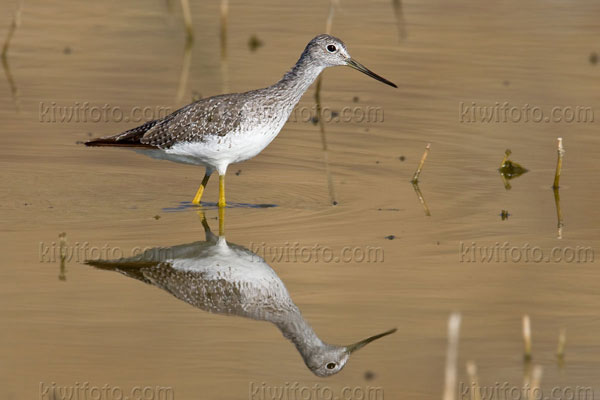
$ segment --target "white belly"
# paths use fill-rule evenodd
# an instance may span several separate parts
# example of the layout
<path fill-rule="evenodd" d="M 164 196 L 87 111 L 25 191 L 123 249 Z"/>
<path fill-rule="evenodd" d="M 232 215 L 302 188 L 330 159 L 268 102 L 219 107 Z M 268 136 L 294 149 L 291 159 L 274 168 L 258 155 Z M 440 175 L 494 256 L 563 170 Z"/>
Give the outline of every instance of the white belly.
<path fill-rule="evenodd" d="M 229 164 L 247 160 L 259 154 L 277 135 L 284 124 L 278 124 L 265 129 L 264 125 L 260 130 L 229 133 L 225 136 L 208 135 L 203 142 L 189 142 L 179 143 L 168 149 L 145 149 L 137 151 L 154 158 L 163 159 L 183 163 L 203 166 L 215 170 L 220 174 L 224 174 Z"/>

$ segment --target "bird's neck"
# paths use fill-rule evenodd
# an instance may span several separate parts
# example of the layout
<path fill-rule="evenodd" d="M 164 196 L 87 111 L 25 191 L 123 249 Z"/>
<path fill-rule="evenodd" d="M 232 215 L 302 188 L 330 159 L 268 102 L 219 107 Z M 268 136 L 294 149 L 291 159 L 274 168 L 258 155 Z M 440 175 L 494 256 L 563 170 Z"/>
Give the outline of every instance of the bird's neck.
<path fill-rule="evenodd" d="M 273 321 L 281 331 L 285 337 L 293 343 L 304 358 L 308 357 L 308 355 L 324 345 L 312 328 L 303 318 L 298 309 L 297 309 L 292 312 L 287 313 L 283 316 L 275 321 Z"/>
<path fill-rule="evenodd" d="M 314 82 L 325 67 L 311 59 L 310 57 L 303 53 L 302 55 L 294 67 L 285 74 L 282 79 L 273 86 L 280 93 L 292 104 L 292 108 L 296 105 L 302 96 L 311 85 Z"/>

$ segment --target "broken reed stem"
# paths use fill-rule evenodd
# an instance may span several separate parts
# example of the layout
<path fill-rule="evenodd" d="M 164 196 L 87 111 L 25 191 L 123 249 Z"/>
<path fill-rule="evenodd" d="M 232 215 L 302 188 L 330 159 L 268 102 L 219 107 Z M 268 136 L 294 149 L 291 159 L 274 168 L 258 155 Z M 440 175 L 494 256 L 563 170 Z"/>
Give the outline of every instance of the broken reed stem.
<path fill-rule="evenodd" d="M 326 26 L 325 33 L 327 34 L 331 34 L 333 20 L 335 9 L 335 7 L 339 6 L 339 0 L 330 0 L 330 7 L 328 16 L 326 22 Z"/>
<path fill-rule="evenodd" d="M 226 58 L 226 52 L 227 34 L 228 12 L 228 0 L 221 0 L 220 9 L 220 28 L 221 50 L 221 55 L 222 59 Z"/>
<path fill-rule="evenodd" d="M 221 59 L 220 68 L 221 66 L 222 84 L 222 93 L 229 93 L 229 76 L 228 71 L 227 48 L 227 35 L 228 13 L 228 0 L 221 0 L 220 5 L 220 39 Z"/>
<path fill-rule="evenodd" d="M 171 0 L 166 0 L 167 11 L 170 13 L 173 13 L 174 9 L 173 5 L 173 1 Z"/>
<path fill-rule="evenodd" d="M 419 187 L 418 183 L 412 182 L 412 185 L 414 190 L 418 197 L 419 201 L 422 205 L 426 216 L 431 216 L 431 214 L 423 195 Z"/>
<path fill-rule="evenodd" d="M 67 233 L 63 232 L 58 235 L 59 237 L 59 247 L 61 263 L 62 261 L 63 263 L 66 259 L 66 254 L 67 256 L 66 249 L 66 243 L 67 245 L 66 238 L 66 234 Z"/>
<path fill-rule="evenodd" d="M 562 215 L 560 203 L 560 198 L 559 189 L 557 188 L 553 188 L 554 197 L 555 199 L 555 203 L 557 214 L 557 237 L 558 239 L 562 239 L 562 229 L 564 225 L 562 217 Z"/>
<path fill-rule="evenodd" d="M 427 143 L 425 150 L 419 164 L 417 169 L 415 172 L 411 181 L 413 183 L 418 183 L 419 177 L 424 164 L 430 149 L 431 145 L 431 143 Z"/>
<path fill-rule="evenodd" d="M 66 269 L 67 249 L 66 232 L 59 233 L 59 241 L 60 261 L 60 265 L 59 280 L 64 281 L 66 280 Z"/>
<path fill-rule="evenodd" d="M 501 169 L 503 168 L 511 153 L 511 150 L 509 149 L 508 148 L 505 152 L 503 159 L 501 163 L 500 168 Z"/>
<path fill-rule="evenodd" d="M 470 389 L 471 393 L 471 400 L 481 400 L 481 391 L 479 386 L 479 382 L 477 373 L 477 369 L 476 365 L 474 361 L 468 361 L 466 365 L 467 374 L 468 374 L 471 385 Z"/>
<path fill-rule="evenodd" d="M 457 375 L 457 366 L 458 350 L 459 336 L 461 317 L 460 313 L 452 313 L 449 318 L 448 323 L 448 343 L 446 363 L 445 374 L 445 385 L 443 397 L 443 400 L 454 400 L 457 391 L 456 387 Z"/>
<path fill-rule="evenodd" d="M 562 138 L 558 137 L 560 138 L 557 138 L 557 162 L 554 181 L 553 186 L 554 190 L 559 188 L 559 184 L 562 166 L 562 162 L 565 151 L 562 142 Z"/>
<path fill-rule="evenodd" d="M 524 359 L 526 362 L 532 360 L 532 347 L 531 332 L 530 319 L 528 315 L 524 315 L 522 321 L 523 328 L 524 350 Z"/>
<path fill-rule="evenodd" d="M 402 5 L 402 0 L 392 0 L 392 4 L 394 11 L 398 28 L 399 40 L 401 41 L 405 39 L 407 35 L 404 19 Z"/>
<path fill-rule="evenodd" d="M 566 328 L 561 328 L 559 332 L 558 344 L 557 349 L 557 356 L 560 360 L 564 359 L 565 348 L 566 344 Z"/>
<path fill-rule="evenodd" d="M 6 60 L 7 55 L 10 44 L 16 30 L 19 26 L 21 21 L 21 17 L 22 1 L 19 1 L 15 12 L 13 15 L 13 19 L 9 27 L 7 36 L 2 48 L 1 59 Z"/>
<path fill-rule="evenodd" d="M 540 396 L 540 384 L 543 370 L 540 365 L 535 365 L 533 368 L 532 375 L 531 384 L 528 390 L 528 394 L 527 399 L 531 400 L 542 398 Z"/>
<path fill-rule="evenodd" d="M 182 11 L 183 15 L 186 32 L 188 42 L 189 41 L 193 41 L 194 34 L 193 29 L 192 23 L 192 19 L 190 7 L 189 0 L 181 0 Z"/>
<path fill-rule="evenodd" d="M 319 77 L 316 84 L 315 97 L 317 116 L 320 131 L 322 147 L 324 158 L 325 169 L 328 187 L 330 198 L 330 203 L 333 205 L 337 205 L 338 203 L 328 158 L 328 147 L 327 143 L 325 127 L 324 122 L 322 115 L 321 99 L 320 97 L 322 81 L 321 77 Z"/>
<path fill-rule="evenodd" d="M 182 62 L 182 66 L 176 97 L 176 103 L 179 104 L 183 99 L 186 90 L 188 86 L 189 74 L 191 64 L 192 48 L 193 42 L 186 40 Z"/>
<path fill-rule="evenodd" d="M 330 7 L 329 13 L 327 18 L 326 25 L 325 33 L 327 34 L 331 34 L 332 25 L 334 13 L 334 7 L 333 2 L 331 2 Z"/>
<path fill-rule="evenodd" d="M 316 115 L 319 126 L 321 136 L 321 140 L 324 158 L 324 162 L 330 200 L 330 204 L 335 206 L 339 203 L 336 199 L 336 194 L 330 167 L 328 156 L 328 150 L 325 127 L 322 113 L 321 100 L 321 96 L 320 96 L 322 84 L 322 77 L 319 76 L 316 83 L 315 98 L 317 115 Z M 330 34 L 331 32 L 335 9 L 339 4 L 339 0 L 330 0 L 330 7 L 326 22 L 325 33 Z"/>

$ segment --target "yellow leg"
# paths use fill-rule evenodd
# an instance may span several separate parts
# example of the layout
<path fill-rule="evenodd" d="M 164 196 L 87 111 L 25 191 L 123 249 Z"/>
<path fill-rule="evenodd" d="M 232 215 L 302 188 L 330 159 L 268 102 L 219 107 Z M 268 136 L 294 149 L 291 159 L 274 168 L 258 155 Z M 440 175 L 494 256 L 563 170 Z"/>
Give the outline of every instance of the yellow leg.
<path fill-rule="evenodd" d="M 220 207 L 224 207 L 226 206 L 225 195 L 225 175 L 219 175 L 219 199 L 218 206 Z"/>
<path fill-rule="evenodd" d="M 192 202 L 192 204 L 200 204 L 200 201 L 202 197 L 204 190 L 207 184 L 210 177 L 210 174 L 205 174 L 205 175 L 199 188 Z"/>
<path fill-rule="evenodd" d="M 219 207 L 218 213 L 219 219 L 219 236 L 224 236 L 225 232 L 225 208 L 223 207 Z"/>
<path fill-rule="evenodd" d="M 206 233 L 210 231 L 210 228 L 208 224 L 204 210 L 202 207 L 199 207 L 197 211 L 196 211 L 201 220 L 201 223 Z"/>

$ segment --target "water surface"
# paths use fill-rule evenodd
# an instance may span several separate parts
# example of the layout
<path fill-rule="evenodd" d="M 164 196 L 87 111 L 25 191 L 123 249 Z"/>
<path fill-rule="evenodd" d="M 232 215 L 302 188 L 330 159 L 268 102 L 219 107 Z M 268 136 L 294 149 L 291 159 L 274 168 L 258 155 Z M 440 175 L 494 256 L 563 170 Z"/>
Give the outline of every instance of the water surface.
<path fill-rule="evenodd" d="M 257 321 L 202 312 L 157 289 L 125 277 L 87 267 L 74 255 L 61 273 L 60 260 L 50 256 L 64 231 L 69 248 L 117 249 L 126 256 L 142 248 L 173 246 L 203 240 L 203 228 L 195 211 L 182 203 L 191 199 L 204 173 L 198 168 L 158 161 L 121 149 L 92 149 L 76 144 L 91 137 L 118 133 L 136 124 L 121 122 L 45 122 L 39 112 L 49 105 L 110 104 L 128 112 L 134 107 L 179 107 L 196 95 L 207 96 L 270 85 L 293 65 L 307 41 L 323 31 L 329 8 L 326 2 L 281 3 L 267 0 L 258 3 L 229 2 L 226 61 L 221 56 L 218 4 L 192 4 L 196 40 L 187 57 L 179 3 L 128 1 L 96 3 L 27 1 L 7 59 L 17 93 L 13 97 L 8 79 L 0 79 L 0 147 L 3 262 L 0 271 L 0 313 L 4 327 L 0 334 L 0 390 L 4 399 L 36 398 L 41 383 L 68 386 L 87 381 L 96 386 L 172 386 L 176 398 L 238 399 L 247 397 L 253 385 L 327 385 L 337 394 L 345 387 L 381 387 L 387 398 L 439 398 L 442 392 L 447 318 L 451 311 L 461 311 L 463 318 L 459 355 L 459 380 L 466 381 L 465 361 L 476 360 L 482 384 L 523 384 L 521 315 L 532 316 L 534 363 L 544 366 L 543 387 L 588 385 L 600 391 L 598 262 L 467 262 L 460 246 L 532 246 L 545 250 L 584 247 L 600 250 L 598 198 L 599 188 L 597 123 L 461 123 L 460 103 L 534 105 L 547 111 L 556 106 L 587 106 L 600 111 L 597 86 L 600 67 L 589 62 L 590 53 L 598 51 L 600 5 L 591 1 L 484 4 L 473 1 L 401 2 L 406 38 L 401 37 L 393 2 L 343 1 L 333 20 L 333 33 L 345 40 L 353 57 L 400 86 L 396 91 L 349 69 L 329 69 L 323 75 L 321 102 L 334 111 L 348 107 L 379 107 L 385 112 L 383 122 L 325 123 L 328 152 L 324 154 L 319 127 L 310 122 L 290 122 L 275 141 L 257 158 L 229 168 L 227 191 L 231 203 L 278 205 L 270 208 L 237 207 L 226 209 L 227 240 L 252 249 L 322 246 L 339 255 L 346 248 L 383 248 L 384 259 L 377 262 L 268 259 L 306 320 L 329 343 L 348 343 L 397 326 L 398 331 L 357 353 L 342 372 L 328 379 L 317 378 L 305 367 L 297 351 L 274 326 Z M 567 151 L 561 183 L 562 239 L 558 239 L 556 205 L 552 189 L 558 135 L 563 137 Z M 512 181 L 507 191 L 497 171 L 506 148 L 529 172 Z M 432 215 L 426 215 L 409 181 L 427 143 L 432 145 L 419 186 Z M 554 356 L 560 327 L 567 327 L 567 359 L 561 369 Z M 190 76 L 180 97 L 177 90 L 187 61 Z M 205 201 L 217 201 L 216 182 L 209 183 Z M 314 86 L 298 106 L 314 107 Z M 254 52 L 247 45 L 253 34 L 265 43 Z M 217 210 L 206 210 L 209 223 L 216 227 Z M 14 10 L 16 2 L 4 1 L 3 10 Z"/>

